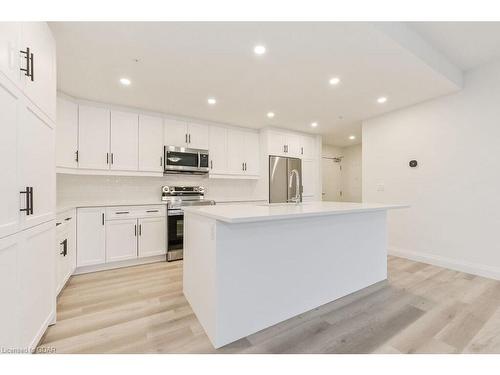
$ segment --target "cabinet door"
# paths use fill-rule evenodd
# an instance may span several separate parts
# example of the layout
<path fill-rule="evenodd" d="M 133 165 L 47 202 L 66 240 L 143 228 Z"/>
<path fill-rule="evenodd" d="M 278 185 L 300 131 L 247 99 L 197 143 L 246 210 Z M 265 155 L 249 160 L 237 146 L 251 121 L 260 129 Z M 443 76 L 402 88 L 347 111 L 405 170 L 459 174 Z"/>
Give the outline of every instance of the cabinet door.
<path fill-rule="evenodd" d="M 0 313 L 0 347 L 5 348 L 15 348 L 19 347 L 19 304 L 18 281 L 18 260 L 19 248 L 18 235 L 12 235 L 0 240 L 0 294 L 2 302 Z"/>
<path fill-rule="evenodd" d="M 17 111 L 18 105 L 18 99 L 15 94 L 2 85 L 0 80 L 0 123 L 2 127 L 2 134 L 0 138 L 0 168 L 2 175 L 0 179 L 0 238 L 16 232 L 18 228 L 20 214 L 19 197 L 20 195 L 17 180 L 17 129 L 18 115 Z"/>
<path fill-rule="evenodd" d="M 112 170 L 130 171 L 137 171 L 138 167 L 138 114 L 116 111 L 111 111 L 111 133 L 110 137 L 111 167 Z"/>
<path fill-rule="evenodd" d="M 0 22 L 0 70 L 15 84 L 19 86 L 21 77 L 20 64 L 20 59 L 19 55 L 20 51 L 19 41 L 21 28 L 21 23 L 17 22 Z"/>
<path fill-rule="evenodd" d="M 76 158 L 78 147 L 78 105 L 64 98 L 58 97 L 57 102 L 56 140 L 56 165 L 59 167 L 74 168 L 78 168 L 77 158 Z"/>
<path fill-rule="evenodd" d="M 79 163 L 79 168 L 104 170 L 109 169 L 109 154 L 110 132 L 110 113 L 108 109 L 88 106 L 84 105 L 79 105 L 78 118 L 79 116 L 78 137 Z"/>
<path fill-rule="evenodd" d="M 18 262 L 19 277 L 18 281 L 19 291 L 19 318 L 21 323 L 19 335 L 20 335 L 20 347 L 28 347 L 34 344 L 41 336 L 50 321 L 51 314 L 55 314 L 55 259 L 54 255 L 55 241 L 55 225 L 53 220 L 20 233 L 20 248 Z"/>
<path fill-rule="evenodd" d="M 187 124 L 186 122 L 170 119 L 164 119 L 164 129 L 165 145 L 168 146 L 184 147 L 188 147 L 188 139 Z"/>
<path fill-rule="evenodd" d="M 286 138 L 287 140 L 287 144 L 286 155 L 292 157 L 300 157 L 301 155 L 301 138 L 299 135 L 293 134 L 287 134 Z"/>
<path fill-rule="evenodd" d="M 105 263 L 105 212 L 104 208 L 83 208 L 77 210 L 77 267 L 100 264 Z"/>
<path fill-rule="evenodd" d="M 137 238 L 138 232 L 137 223 L 137 219 L 124 219 L 122 220 L 112 220 L 106 221 L 106 263 L 137 258 Z"/>
<path fill-rule="evenodd" d="M 308 159 L 302 161 L 302 175 L 303 197 L 310 197 L 314 196 L 318 187 L 318 179 L 316 178 L 317 174 L 317 165 L 315 160 Z"/>
<path fill-rule="evenodd" d="M 209 166 L 211 174 L 221 174 L 226 172 L 227 166 L 226 134 L 226 128 L 222 127 L 214 126 L 210 126 L 209 133 L 209 153 L 210 161 Z"/>
<path fill-rule="evenodd" d="M 269 155 L 284 156 L 286 156 L 286 142 L 287 142 L 285 134 L 277 132 L 271 131 L 269 132 L 268 133 L 268 151 Z"/>
<path fill-rule="evenodd" d="M 244 174 L 245 150 L 245 140 L 246 132 L 241 131 L 232 129 L 227 129 L 227 154 L 228 172 L 232 174 Z"/>
<path fill-rule="evenodd" d="M 305 135 L 301 137 L 301 157 L 305 159 L 310 159 L 315 158 L 315 138 L 311 136 L 307 136 Z"/>
<path fill-rule="evenodd" d="M 144 218 L 138 220 L 139 226 L 139 232 L 138 257 L 144 257 L 166 254 L 166 223 L 164 217 L 156 217 L 152 218 Z"/>
<path fill-rule="evenodd" d="M 56 45 L 50 29 L 46 22 L 22 22 L 20 50 L 25 50 L 28 46 L 30 49 L 30 53 L 33 53 L 33 80 L 27 76 L 21 75 L 24 79 L 24 90 L 27 96 L 48 116 L 55 122 L 56 120 Z M 25 55 L 22 55 L 21 64 L 26 64 Z"/>
<path fill-rule="evenodd" d="M 19 110 L 18 137 L 18 187 L 20 192 L 28 187 L 32 187 L 32 197 L 31 202 L 32 210 L 32 214 L 28 215 L 25 211 L 21 214 L 20 221 L 23 228 L 27 228 L 55 218 L 55 139 L 54 130 L 35 113 L 33 109 L 25 106 L 20 106 Z M 25 196 L 22 196 L 21 201 L 22 207 L 25 208 Z"/>
<path fill-rule="evenodd" d="M 139 171 L 158 172 L 163 172 L 163 118 L 143 115 L 139 115 Z"/>
<path fill-rule="evenodd" d="M 190 148 L 207 150 L 209 146 L 209 129 L 208 125 L 193 123 L 189 123 L 188 128 L 188 147 Z"/>
<path fill-rule="evenodd" d="M 250 175 L 259 175 L 260 167 L 260 147 L 259 134 L 250 132 L 245 135 L 245 174 Z"/>

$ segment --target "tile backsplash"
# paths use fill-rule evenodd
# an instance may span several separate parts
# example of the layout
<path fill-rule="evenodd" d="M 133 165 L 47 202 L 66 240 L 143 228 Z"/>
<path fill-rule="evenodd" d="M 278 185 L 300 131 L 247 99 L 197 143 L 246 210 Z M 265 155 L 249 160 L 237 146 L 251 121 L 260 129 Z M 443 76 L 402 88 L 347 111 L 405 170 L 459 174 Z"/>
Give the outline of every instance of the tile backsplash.
<path fill-rule="evenodd" d="M 206 198 L 222 201 L 226 200 L 248 200 L 267 199 L 267 192 L 263 185 L 262 180 L 214 179 L 200 176 L 178 175 L 159 177 L 146 177 L 102 176 L 57 174 L 57 201 L 58 205 L 74 204 L 80 202 L 93 203 L 114 202 L 148 202 L 160 201 L 162 185 L 201 185 L 207 187 Z"/>

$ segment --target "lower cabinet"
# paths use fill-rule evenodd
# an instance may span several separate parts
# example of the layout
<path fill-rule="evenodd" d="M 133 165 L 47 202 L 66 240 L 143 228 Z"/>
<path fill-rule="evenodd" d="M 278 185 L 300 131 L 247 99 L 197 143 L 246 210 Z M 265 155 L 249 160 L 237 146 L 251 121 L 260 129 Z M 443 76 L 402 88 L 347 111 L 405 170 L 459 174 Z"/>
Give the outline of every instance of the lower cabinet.
<path fill-rule="evenodd" d="M 4 238 L 0 239 L 0 294 L 2 298 L 2 307 L 0 311 L 0 347 L 6 350 L 27 350 L 34 349 L 47 327 L 55 316 L 56 301 L 55 303 L 54 272 L 47 272 L 47 270 L 55 270 L 53 249 L 55 245 L 55 226 L 54 221 L 50 221 Z"/>
<path fill-rule="evenodd" d="M 70 210 L 58 215 L 56 221 L 56 248 L 55 252 L 56 264 L 56 295 L 58 295 L 76 268 L 76 223 L 75 210 Z"/>
<path fill-rule="evenodd" d="M 120 207 L 86 208 L 77 209 L 77 268 L 89 266 L 103 265 L 166 254 L 166 215 L 165 206 L 118 206 Z"/>

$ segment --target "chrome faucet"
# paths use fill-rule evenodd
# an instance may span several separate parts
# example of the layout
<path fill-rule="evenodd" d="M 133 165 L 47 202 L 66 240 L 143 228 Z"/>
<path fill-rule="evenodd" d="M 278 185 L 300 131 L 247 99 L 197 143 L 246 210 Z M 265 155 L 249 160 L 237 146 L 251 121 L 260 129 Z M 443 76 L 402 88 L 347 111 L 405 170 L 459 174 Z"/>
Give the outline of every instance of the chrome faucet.
<path fill-rule="evenodd" d="M 300 193 L 300 177 L 298 172 L 295 168 L 290 172 L 289 179 L 289 188 L 293 187 L 292 186 L 293 178 L 294 175 L 296 177 L 296 181 L 295 196 L 289 199 L 289 202 L 294 202 L 295 204 L 299 204 L 301 200 Z"/>

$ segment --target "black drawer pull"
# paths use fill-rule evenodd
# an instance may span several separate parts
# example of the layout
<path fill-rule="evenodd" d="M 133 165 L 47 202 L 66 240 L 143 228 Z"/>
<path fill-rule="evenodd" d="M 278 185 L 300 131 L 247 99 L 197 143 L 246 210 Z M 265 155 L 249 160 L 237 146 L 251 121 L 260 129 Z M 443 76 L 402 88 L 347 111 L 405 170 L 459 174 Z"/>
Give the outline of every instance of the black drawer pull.
<path fill-rule="evenodd" d="M 119 211 L 114 213 L 118 214 L 128 214 L 131 212 L 127 211 Z"/>
<path fill-rule="evenodd" d="M 66 220 L 64 221 L 68 221 L 72 219 L 71 217 L 69 217 L 64 219 Z"/>
<path fill-rule="evenodd" d="M 148 213 L 152 213 L 159 212 L 159 210 L 147 210 L 146 212 Z"/>

